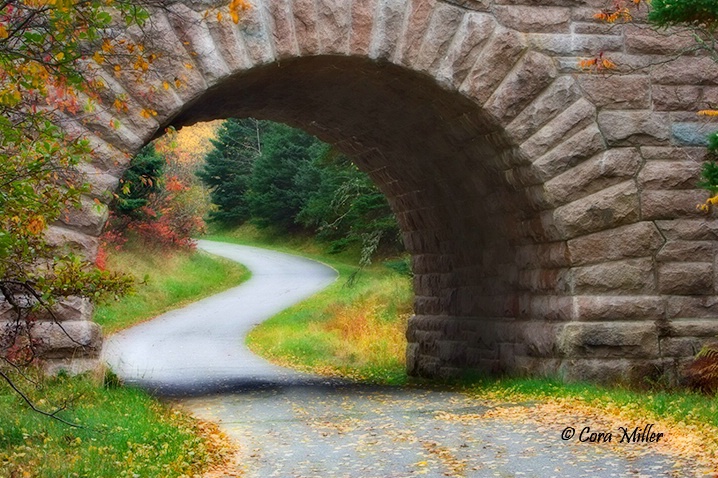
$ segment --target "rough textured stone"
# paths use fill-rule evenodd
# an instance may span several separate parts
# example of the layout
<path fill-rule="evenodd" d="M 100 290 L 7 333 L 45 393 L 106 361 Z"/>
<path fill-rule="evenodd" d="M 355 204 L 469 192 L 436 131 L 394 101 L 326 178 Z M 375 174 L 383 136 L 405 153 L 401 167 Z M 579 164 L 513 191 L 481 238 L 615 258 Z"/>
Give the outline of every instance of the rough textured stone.
<path fill-rule="evenodd" d="M 618 75 L 612 76 L 590 75 L 580 75 L 577 80 L 587 98 L 597 106 L 602 108 L 626 110 L 637 109 L 644 109 L 650 107 L 651 96 L 650 79 L 648 75 Z"/>
<path fill-rule="evenodd" d="M 702 218 L 700 219 L 684 219 L 661 221 L 656 221 L 656 225 L 658 226 L 662 233 L 668 240 L 711 241 L 718 239 L 718 222 L 714 218 L 708 219 Z"/>
<path fill-rule="evenodd" d="M 533 168 L 538 177 L 545 182 L 567 171 L 578 164 L 582 161 L 592 156 L 605 148 L 603 138 L 599 130 L 595 124 L 590 124 L 589 126 L 570 137 L 548 152 L 533 161 Z"/>
<path fill-rule="evenodd" d="M 323 54 L 346 54 L 349 50 L 349 26 L 351 22 L 351 7 L 349 2 L 345 2 L 341 0 L 319 0 L 317 3 L 319 31 L 318 32 L 320 47 Z"/>
<path fill-rule="evenodd" d="M 696 122 L 674 122 L 671 126 L 672 137 L 677 144 L 692 146 L 708 146 L 708 136 L 716 131 L 716 123 Z"/>
<path fill-rule="evenodd" d="M 78 170 L 82 174 L 84 182 L 87 182 L 90 186 L 89 196 L 106 202 L 111 199 L 112 195 L 119 185 L 119 178 L 102 170 L 95 166 L 88 163 L 81 163 L 76 166 Z"/>
<path fill-rule="evenodd" d="M 668 55 L 679 54 L 695 46 L 695 41 L 692 34 L 688 32 L 664 31 L 659 31 L 647 25 L 627 25 L 624 30 L 626 51 L 630 53 L 661 55 Z"/>
<path fill-rule="evenodd" d="M 97 354 L 102 344 L 102 335 L 100 326 L 90 321 L 71 321 L 63 322 L 61 326 L 53 322 L 36 322 L 33 328 L 33 332 L 36 337 L 42 337 L 42 342 L 38 348 L 38 354 L 42 359 L 65 358 L 69 356 L 79 357 L 92 356 Z"/>
<path fill-rule="evenodd" d="M 543 185 L 544 191 L 544 201 L 551 207 L 559 206 L 601 190 L 606 187 L 620 183 L 634 176 L 638 170 L 641 162 L 640 156 L 634 148 L 615 148 L 601 153 L 548 181 Z"/>
<path fill-rule="evenodd" d="M 638 184 L 642 187 L 648 189 L 695 189 L 696 186 L 700 179 L 701 164 L 695 162 L 677 161 L 647 161 L 638 176 Z"/>
<path fill-rule="evenodd" d="M 356 0 L 352 2 L 352 10 L 350 40 L 350 50 L 353 54 L 362 55 L 368 55 L 371 41 L 371 34 L 373 29 L 374 15 L 376 0 Z"/>
<path fill-rule="evenodd" d="M 562 238 L 570 238 L 632 223 L 638 220 L 638 193 L 633 181 L 628 181 L 605 189 L 601 191 L 556 209 L 553 214 L 555 225 Z"/>
<path fill-rule="evenodd" d="M 651 87 L 651 96 L 653 105 L 656 110 L 671 111 L 679 111 L 694 110 L 698 109 L 700 100 L 702 95 L 702 88 L 695 86 L 673 86 L 655 85 Z"/>
<path fill-rule="evenodd" d="M 664 294 L 685 295 L 708 295 L 713 293 L 713 263 L 693 262 L 671 262 L 661 264 L 658 269 L 658 275 L 659 291 Z"/>
<path fill-rule="evenodd" d="M 683 57 L 657 66 L 653 68 L 651 74 L 654 84 L 675 85 L 697 85 L 704 84 L 713 85 L 718 84 L 718 68 L 712 59 L 705 57 L 694 58 L 688 57 Z"/>
<path fill-rule="evenodd" d="M 657 253 L 656 257 L 657 261 L 668 262 L 674 261 L 679 262 L 712 262 L 716 256 L 715 251 L 715 243 L 708 241 L 687 241 L 677 240 L 667 242 Z"/>
<path fill-rule="evenodd" d="M 497 28 L 485 47 L 479 55 L 475 64 L 461 87 L 461 91 L 474 98 L 480 104 L 485 103 L 496 88 L 510 71 L 526 48 L 523 39 L 515 32 L 501 28 Z"/>
<path fill-rule="evenodd" d="M 292 9 L 292 0 L 278 0 L 267 2 L 268 15 L 272 28 L 272 38 L 276 59 L 280 61 L 285 58 L 289 58 L 295 56 L 299 53 L 299 49 L 294 29 L 294 13 Z"/>
<path fill-rule="evenodd" d="M 559 349 L 564 355 L 574 357 L 611 358 L 638 357 L 654 358 L 658 356 L 658 331 L 653 323 L 618 322 L 602 323 L 579 323 L 565 324 L 559 338 Z"/>
<path fill-rule="evenodd" d="M 463 11 L 451 5 L 439 4 L 435 9 L 425 34 L 417 56 L 412 66 L 419 71 L 426 71 L 435 76 L 451 45 L 463 18 Z"/>
<path fill-rule="evenodd" d="M 684 218 L 692 216 L 705 216 L 701 212 L 697 210 L 697 205 L 702 204 L 707 198 L 707 192 L 700 190 L 644 190 L 641 194 L 641 215 L 643 219 L 671 219 Z"/>
<path fill-rule="evenodd" d="M 579 92 L 575 81 L 569 76 L 562 76 L 558 78 L 508 125 L 507 131 L 517 142 L 521 142 L 534 133 L 547 122 L 579 100 Z"/>
<path fill-rule="evenodd" d="M 230 71 L 229 67 L 221 56 L 211 34 L 207 23 L 203 21 L 202 15 L 182 4 L 177 3 L 167 7 L 170 13 L 169 18 L 176 21 L 172 22 L 181 40 L 186 43 L 188 48 L 191 52 L 195 62 L 210 86 L 215 83 L 221 78 L 228 75 Z"/>
<path fill-rule="evenodd" d="M 449 50 L 442 61 L 437 76 L 445 80 L 454 87 L 461 85 L 469 71 L 474 64 L 486 42 L 495 28 L 495 23 L 490 16 L 478 13 L 465 14 L 462 22 Z"/>
<path fill-rule="evenodd" d="M 45 232 L 47 243 L 53 246 L 64 247 L 69 251 L 91 260 L 95 258 L 98 250 L 99 244 L 98 238 L 75 230 L 55 225 L 50 225 Z"/>
<path fill-rule="evenodd" d="M 486 110 L 504 124 L 512 120 L 547 86 L 552 82 L 556 75 L 556 70 L 552 60 L 547 56 L 532 52 L 528 52 L 522 59 L 516 67 L 505 79 L 500 86 L 489 99 L 485 105 Z"/>
<path fill-rule="evenodd" d="M 568 8 L 555 7 L 515 5 L 517 6 L 497 6 L 492 10 L 501 24 L 506 27 L 525 32 L 568 32 L 571 15 Z"/>
<path fill-rule="evenodd" d="M 94 236 L 98 236 L 104 227 L 109 214 L 107 206 L 101 203 L 97 203 L 90 199 L 83 196 L 80 209 L 71 208 L 65 211 L 59 218 L 59 222 L 79 232 Z"/>
<path fill-rule="evenodd" d="M 92 319 L 93 307 L 89 299 L 81 297 L 74 296 L 65 298 L 60 301 L 52 307 L 50 311 L 41 309 L 37 313 L 38 320 L 57 321 L 61 322 L 76 321 L 88 321 Z"/>
<path fill-rule="evenodd" d="M 539 51 L 556 55 L 594 55 L 598 52 L 602 52 L 620 51 L 623 47 L 623 42 L 621 38 L 614 35 L 598 35 L 546 34 L 541 33 L 537 34 L 527 34 L 527 39 L 530 46 Z"/>
<path fill-rule="evenodd" d="M 667 146 L 642 146 L 640 149 L 643 158 L 647 160 L 675 160 L 699 162 L 703 162 L 706 158 L 706 148 Z"/>
<path fill-rule="evenodd" d="M 571 269 L 571 276 L 569 280 L 571 291 L 576 294 L 609 293 L 617 295 L 628 294 L 650 293 L 655 291 L 655 282 L 653 274 L 653 263 L 651 258 L 643 258 L 603 263 L 589 266 L 578 267 Z"/>
<path fill-rule="evenodd" d="M 568 241 L 568 248 L 570 260 L 573 265 L 579 265 L 597 263 L 621 259 L 651 256 L 664 244 L 664 239 L 655 225 L 651 222 L 641 222 L 634 224 L 592 234 Z"/>
<path fill-rule="evenodd" d="M 561 113 L 533 135 L 520 146 L 521 153 L 528 158 L 535 158 L 545 153 L 562 141 L 576 133 L 578 129 L 588 126 L 595 119 L 596 109 L 591 103 L 584 99 L 580 99 L 575 103 L 569 106 Z"/>
<path fill-rule="evenodd" d="M 373 28 L 369 56 L 374 59 L 389 59 L 392 57 L 399 39 L 403 32 L 403 19 L 406 6 L 404 0 L 377 0 L 378 6 Z"/>
<path fill-rule="evenodd" d="M 405 65 L 410 65 L 414 63 L 418 55 L 423 43 L 423 38 L 427 29 L 437 2 L 434 0 L 411 0 L 409 8 L 408 16 L 404 33 L 399 42 L 395 55 L 395 61 L 400 64 Z"/>
<path fill-rule="evenodd" d="M 295 19 L 293 23 L 299 49 L 302 54 L 319 54 L 320 48 L 317 27 L 318 16 L 316 4 L 313 0 L 292 0 Z M 361 1 L 354 3 L 364 4 Z"/>
<path fill-rule="evenodd" d="M 645 295 L 633 296 L 599 295 L 595 296 L 574 296 L 573 301 L 573 308 L 576 320 L 583 321 L 610 321 L 633 320 L 658 320 L 663 318 L 665 313 L 664 301 L 661 296 L 649 296 Z"/>
<path fill-rule="evenodd" d="M 601 111 L 598 116 L 598 124 L 608 144 L 650 144 L 663 143 L 671 138 L 670 124 L 668 116 L 650 111 Z"/>

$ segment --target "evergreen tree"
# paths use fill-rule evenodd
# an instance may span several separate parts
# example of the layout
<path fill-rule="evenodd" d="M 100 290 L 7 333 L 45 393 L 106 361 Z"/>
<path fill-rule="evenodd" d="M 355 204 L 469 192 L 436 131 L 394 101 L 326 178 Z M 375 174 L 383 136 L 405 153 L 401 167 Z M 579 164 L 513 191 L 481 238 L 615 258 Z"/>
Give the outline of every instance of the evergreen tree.
<path fill-rule="evenodd" d="M 305 205 L 311 193 L 318 187 L 317 183 L 312 184 L 305 178 L 317 174 L 313 169 L 313 159 L 326 153 L 328 146 L 312 136 L 302 131 L 282 124 L 272 123 L 264 133 L 264 149 L 254 165 L 250 182 L 250 189 L 247 200 L 253 218 L 260 227 L 274 226 L 282 230 L 289 231 L 298 229 L 296 218 Z"/>
<path fill-rule="evenodd" d="M 268 122 L 252 119 L 237 119 L 233 118 L 225 121 L 217 132 L 217 138 L 211 141 L 214 147 L 206 157 L 205 165 L 197 174 L 203 183 L 211 189 L 211 200 L 218 208 L 210 213 L 210 219 L 220 224 L 227 226 L 239 225 L 250 218 L 250 209 L 247 200 L 247 196 L 253 164 L 262 153 L 262 137 Z"/>
<path fill-rule="evenodd" d="M 159 182 L 162 176 L 165 164 L 165 158 L 156 151 L 154 144 L 150 143 L 141 150 L 132 160 L 130 166 L 123 175 L 122 182 L 123 186 L 118 196 L 113 209 L 119 214 L 139 219 L 142 214 L 141 209 L 148 204 L 150 195 L 160 190 Z"/>
<path fill-rule="evenodd" d="M 400 248 L 399 230 L 396 220 L 385 196 L 379 191 L 366 174 L 360 171 L 346 156 L 335 154 L 315 159 L 315 168 L 319 173 L 318 188 L 311 193 L 305 206 L 296 219 L 306 227 L 316 230 L 319 238 L 331 240 L 333 250 L 340 250 L 351 243 L 360 243 L 364 248 L 368 241 L 376 241 L 376 247 Z"/>

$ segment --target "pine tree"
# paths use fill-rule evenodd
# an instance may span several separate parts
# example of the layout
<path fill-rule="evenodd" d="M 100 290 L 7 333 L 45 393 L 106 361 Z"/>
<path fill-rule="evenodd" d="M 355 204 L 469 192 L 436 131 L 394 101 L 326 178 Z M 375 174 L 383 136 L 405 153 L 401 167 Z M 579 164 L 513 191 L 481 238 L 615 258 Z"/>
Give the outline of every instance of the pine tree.
<path fill-rule="evenodd" d="M 247 200 L 250 207 L 252 217 L 259 227 L 274 226 L 281 230 L 289 231 L 298 229 L 296 217 L 306 204 L 311 194 L 319 185 L 299 178 L 316 175 L 313 171 L 313 158 L 323 154 L 329 147 L 309 134 L 282 124 L 272 123 L 264 134 L 264 149 L 254 165 Z"/>
<path fill-rule="evenodd" d="M 206 157 L 205 165 L 197 174 L 203 183 L 211 189 L 211 200 L 218 208 L 210 213 L 211 220 L 225 226 L 235 226 L 241 224 L 250 218 L 250 210 L 246 197 L 249 187 L 250 177 L 253 165 L 262 152 L 262 139 L 263 132 L 267 127 L 267 122 L 253 119 L 237 119 L 233 118 L 225 121 L 217 132 L 217 139 L 211 140 L 213 148 Z"/>

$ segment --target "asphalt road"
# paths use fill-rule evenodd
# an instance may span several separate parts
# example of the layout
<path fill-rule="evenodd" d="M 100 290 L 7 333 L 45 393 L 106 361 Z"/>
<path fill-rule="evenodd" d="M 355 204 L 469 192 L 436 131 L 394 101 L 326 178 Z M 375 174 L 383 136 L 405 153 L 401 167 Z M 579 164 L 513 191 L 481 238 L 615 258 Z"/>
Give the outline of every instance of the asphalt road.
<path fill-rule="evenodd" d="M 374 387 L 301 374 L 271 364 L 254 355 L 243 345 L 245 335 L 254 325 L 334 282 L 336 274 L 332 269 L 312 261 L 256 248 L 200 241 L 200 249 L 241 262 L 252 271 L 252 278 L 242 285 L 114 335 L 106 343 L 105 358 L 125 381 L 169 397 L 199 417 L 218 422 L 224 431 L 236 439 L 240 447 L 239 465 L 218 476 L 305 478 L 493 477 L 683 477 L 702 476 L 693 462 L 681 461 L 654 444 L 618 444 L 618 430 L 601 430 L 600 417 L 572 416 L 526 417 L 536 406 L 480 402 L 458 392 L 395 387 Z M 613 443 L 582 443 L 577 439 L 561 440 L 562 430 L 567 426 L 592 426 L 594 430 L 615 432 Z"/>
<path fill-rule="evenodd" d="M 275 366 L 250 352 L 242 340 L 254 326 L 290 306 L 316 293 L 336 280 L 337 272 L 327 266 L 304 258 L 253 247 L 199 240 L 198 248 L 241 263 L 252 272 L 250 279 L 239 286 L 173 311 L 113 335 L 107 339 L 103 351 L 103 358 L 126 383 L 137 385 L 163 396 L 179 396 L 196 395 L 281 384 L 325 382 L 320 379 Z"/>

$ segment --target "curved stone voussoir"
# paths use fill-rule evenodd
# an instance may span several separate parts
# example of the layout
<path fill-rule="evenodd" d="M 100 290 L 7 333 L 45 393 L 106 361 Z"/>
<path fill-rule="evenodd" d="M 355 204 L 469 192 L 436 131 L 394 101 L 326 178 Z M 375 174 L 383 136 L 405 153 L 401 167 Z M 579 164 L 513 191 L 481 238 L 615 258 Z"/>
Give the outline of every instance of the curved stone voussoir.
<path fill-rule="evenodd" d="M 292 0 L 278 0 L 267 2 L 267 7 L 268 23 L 272 32 L 272 41 L 277 62 L 287 58 L 298 56 L 300 52 L 294 25 L 295 17 L 293 10 L 293 4 Z M 235 59 L 232 64 L 233 69 L 237 69 L 238 62 Z M 219 42 L 222 43 L 227 40 L 223 40 Z"/>
<path fill-rule="evenodd" d="M 186 47 L 209 87 L 216 84 L 220 79 L 229 75 L 230 69 L 221 54 L 221 50 L 217 46 L 211 34 L 208 24 L 205 20 L 203 15 L 180 3 L 168 7 L 168 18 L 174 28 L 178 38 Z M 225 21 L 230 22 L 227 18 Z"/>
<path fill-rule="evenodd" d="M 570 75 L 560 76 L 543 92 L 534 98 L 530 104 L 506 127 L 507 133 L 516 143 L 521 143 L 536 132 L 557 115 L 564 111 L 581 98 L 581 93 L 574 79 Z"/>
<path fill-rule="evenodd" d="M 95 258 L 99 247 L 99 240 L 96 236 L 77 231 L 77 230 L 57 225 L 50 225 L 45 232 L 47 242 L 51 245 L 60 247 L 69 252 L 78 254 L 85 258 L 92 260 Z"/>
<path fill-rule="evenodd" d="M 403 0 L 377 0 L 377 8 L 373 25 L 371 41 L 369 47 L 369 58 L 376 60 L 390 60 L 394 55 L 396 47 L 404 30 L 404 18 L 407 8 L 407 2 Z"/>
<path fill-rule="evenodd" d="M 505 79 L 484 105 L 488 112 L 496 118 L 500 124 L 507 124 L 513 119 L 543 90 L 553 81 L 557 74 L 553 59 L 539 53 L 529 51 L 510 74 Z"/>
<path fill-rule="evenodd" d="M 348 54 L 349 50 L 351 16 L 352 12 L 351 7 L 351 2 L 347 2 L 342 0 L 317 0 L 317 8 L 319 23 L 318 33 L 319 39 L 320 49 L 323 54 L 340 54 L 344 55 Z"/>
<path fill-rule="evenodd" d="M 454 89 L 458 89 L 465 79 L 497 24 L 490 15 L 475 12 L 471 12 L 464 15 L 460 26 L 448 51 L 442 59 L 436 76 Z"/>
<path fill-rule="evenodd" d="M 438 2 L 435 0 L 412 0 L 408 2 L 408 10 L 404 29 L 394 55 L 394 61 L 398 64 L 406 66 L 413 64 L 415 62 L 423 43 L 423 39 L 425 35 L 433 14 Z"/>
<path fill-rule="evenodd" d="M 462 22 L 464 14 L 463 10 L 451 5 L 439 3 L 434 10 L 415 59 L 409 66 L 418 71 L 426 72 L 435 77 L 450 48 Z"/>
<path fill-rule="evenodd" d="M 105 204 L 95 201 L 84 195 L 81 199 L 80 209 L 69 208 L 59 217 L 59 222 L 67 226 L 76 231 L 98 237 L 104 227 L 109 215 L 108 208 Z"/>
<path fill-rule="evenodd" d="M 513 68 L 527 48 L 525 40 L 518 32 L 497 27 L 485 47 L 478 56 L 477 60 L 460 88 L 462 93 L 472 98 L 479 104 L 483 105 Z"/>
<path fill-rule="evenodd" d="M 270 22 L 273 17 L 267 10 L 267 6 L 265 1 L 258 1 L 253 7 L 243 13 L 239 22 L 238 27 L 243 37 L 246 49 L 255 66 L 270 63 L 276 60 L 276 55 L 274 50 L 272 25 Z"/>
<path fill-rule="evenodd" d="M 173 93 L 178 97 L 182 105 L 187 104 L 207 89 L 208 84 L 197 67 L 191 54 L 184 42 L 180 39 L 170 19 L 173 14 L 160 10 L 153 13 L 151 23 L 156 33 L 147 38 L 149 48 L 160 53 L 159 57 L 153 64 L 153 69 L 162 80 L 168 82 L 169 89 L 167 91 Z M 175 19 L 175 23 L 182 19 Z"/>

